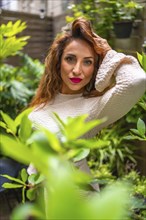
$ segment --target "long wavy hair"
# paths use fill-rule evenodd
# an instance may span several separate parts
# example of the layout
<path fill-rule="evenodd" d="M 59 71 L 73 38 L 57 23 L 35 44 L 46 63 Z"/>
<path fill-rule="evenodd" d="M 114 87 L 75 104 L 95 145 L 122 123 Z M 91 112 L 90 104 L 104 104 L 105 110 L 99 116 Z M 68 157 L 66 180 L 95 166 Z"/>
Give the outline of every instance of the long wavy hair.
<path fill-rule="evenodd" d="M 64 50 L 67 45 L 75 39 L 81 39 L 86 41 L 93 49 L 95 53 L 95 64 L 93 76 L 89 83 L 86 86 L 83 95 L 84 97 L 88 97 L 95 96 L 99 95 L 97 91 L 95 93 L 95 89 L 94 84 L 97 71 L 102 61 L 105 54 L 108 50 L 108 48 L 107 47 L 107 51 L 102 47 L 102 43 L 97 45 L 97 40 L 96 42 L 97 35 L 93 32 L 92 27 L 90 21 L 87 20 L 83 18 L 77 18 L 71 25 L 70 23 L 70 28 L 63 31 L 62 33 L 58 34 L 51 46 L 49 50 L 48 54 L 45 60 L 45 70 L 36 93 L 30 105 L 31 106 L 37 106 L 41 104 L 47 104 L 49 100 L 50 101 L 54 99 L 56 95 L 57 94 L 61 91 L 62 83 L 60 68 L 61 66 L 61 58 Z"/>

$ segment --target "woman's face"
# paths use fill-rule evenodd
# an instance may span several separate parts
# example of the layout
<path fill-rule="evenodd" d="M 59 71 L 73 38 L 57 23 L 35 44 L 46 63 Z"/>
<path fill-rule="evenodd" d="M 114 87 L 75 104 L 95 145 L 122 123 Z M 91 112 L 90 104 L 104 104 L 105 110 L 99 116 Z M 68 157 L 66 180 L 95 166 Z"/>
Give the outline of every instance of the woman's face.
<path fill-rule="evenodd" d="M 85 87 L 90 81 L 92 77 L 94 71 L 95 61 L 95 55 L 94 51 L 91 47 L 86 41 L 79 39 L 75 39 L 66 46 L 62 55 L 61 62 L 61 77 L 63 82 L 62 85 L 61 93 L 66 94 L 77 94 L 83 92 Z"/>

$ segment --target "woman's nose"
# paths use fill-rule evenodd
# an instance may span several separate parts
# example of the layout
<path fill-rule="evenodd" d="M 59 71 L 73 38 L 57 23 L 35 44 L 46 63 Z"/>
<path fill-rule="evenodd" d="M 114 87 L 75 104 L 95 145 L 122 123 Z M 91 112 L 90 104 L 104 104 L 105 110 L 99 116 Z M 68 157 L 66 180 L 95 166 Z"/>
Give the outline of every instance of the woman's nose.
<path fill-rule="evenodd" d="M 73 73 L 74 75 L 78 75 L 81 74 L 82 70 L 81 65 L 80 63 L 76 63 L 76 64 L 73 69 Z"/>

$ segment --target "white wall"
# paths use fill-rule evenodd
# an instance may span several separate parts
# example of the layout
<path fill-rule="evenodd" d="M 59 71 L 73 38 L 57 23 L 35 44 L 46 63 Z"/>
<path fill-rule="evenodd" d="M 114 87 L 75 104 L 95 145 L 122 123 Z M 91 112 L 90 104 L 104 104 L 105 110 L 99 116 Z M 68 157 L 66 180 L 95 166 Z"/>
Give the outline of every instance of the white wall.
<path fill-rule="evenodd" d="M 52 16 L 54 17 L 62 14 L 66 10 L 69 3 L 74 2 L 71 0 L 1 0 L 1 8 L 6 10 L 19 11 L 35 14 L 39 14 L 43 15 L 44 14 L 48 16 Z"/>

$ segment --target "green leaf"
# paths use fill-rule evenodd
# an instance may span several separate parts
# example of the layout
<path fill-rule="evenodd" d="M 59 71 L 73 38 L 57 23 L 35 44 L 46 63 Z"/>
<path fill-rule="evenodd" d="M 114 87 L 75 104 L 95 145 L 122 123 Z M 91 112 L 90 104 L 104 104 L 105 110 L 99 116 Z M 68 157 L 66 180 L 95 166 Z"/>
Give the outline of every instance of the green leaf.
<path fill-rule="evenodd" d="M 45 220 L 46 218 L 44 213 L 44 216 L 40 209 L 38 209 L 36 205 L 31 203 L 26 203 L 21 205 L 20 205 L 14 209 L 11 215 L 11 220 L 21 220 L 19 219 L 24 220 L 31 218 L 29 217 L 31 216 L 37 219 L 40 219 Z"/>
<path fill-rule="evenodd" d="M 28 177 L 28 174 L 25 168 L 24 167 L 21 171 L 20 176 L 21 174 L 21 178 L 23 182 L 26 182 Z"/>
<path fill-rule="evenodd" d="M 123 160 L 124 162 L 124 158 L 121 150 L 119 149 L 117 149 L 118 154 L 122 162 Z"/>
<path fill-rule="evenodd" d="M 143 51 L 142 55 L 143 57 L 142 62 L 142 66 L 145 72 L 146 72 L 146 55 Z"/>
<path fill-rule="evenodd" d="M 22 203 L 25 203 L 25 201 L 26 195 L 25 197 L 26 186 L 23 186 L 22 191 Z"/>
<path fill-rule="evenodd" d="M 0 127 L 5 128 L 3 129 L 7 129 L 7 125 L 2 121 L 0 121 Z"/>
<path fill-rule="evenodd" d="M 10 56 L 13 56 L 27 44 L 27 40 L 31 37 L 27 36 L 20 37 L 16 36 L 16 35 L 21 32 L 26 28 L 26 23 L 24 22 L 21 23 L 21 20 L 19 20 L 14 23 L 11 21 L 6 24 L 7 25 L 3 24 L 0 26 L 0 32 L 1 50 L 0 59 L 2 60 Z"/>
<path fill-rule="evenodd" d="M 4 175 L 0 175 L 10 180 L 21 184 L 24 185 L 25 183 L 21 180 L 17 178 L 9 176 L 10 175 L 2 174 Z"/>
<path fill-rule="evenodd" d="M 24 114 L 20 125 L 19 134 L 20 140 L 25 143 L 30 136 L 32 132 L 32 124 L 30 120 L 29 120 L 27 115 L 25 113 L 25 116 Z"/>
<path fill-rule="evenodd" d="M 141 54 L 137 52 L 137 56 L 140 63 L 142 66 L 142 55 Z"/>
<path fill-rule="evenodd" d="M 3 119 L 7 126 L 13 134 L 16 134 L 17 128 L 16 130 L 16 126 L 14 120 L 10 118 L 10 116 L 1 111 L 1 114 Z"/>
<path fill-rule="evenodd" d="M 57 135 L 52 132 L 51 133 L 48 129 L 42 128 L 42 130 L 45 134 L 48 140 L 48 143 L 50 143 L 51 148 L 55 151 L 59 153 L 64 152 L 64 151 L 57 136 Z"/>
<path fill-rule="evenodd" d="M 27 198 L 31 201 L 33 201 L 36 197 L 36 193 L 37 193 L 35 188 L 30 188 L 32 189 L 28 189 L 26 193 Z"/>
<path fill-rule="evenodd" d="M 133 135 L 135 136 L 131 135 L 132 136 L 129 135 L 127 136 L 125 136 L 124 139 L 129 140 L 138 140 L 143 141 L 143 138 L 138 137 L 140 136 Z"/>
<path fill-rule="evenodd" d="M 105 121 L 105 119 L 99 120 L 86 121 L 88 116 L 89 115 L 85 114 L 72 118 L 73 117 L 68 117 L 66 123 L 64 124 L 66 125 L 62 124 L 62 120 L 57 116 L 58 123 L 64 126 L 62 127 L 61 126 L 61 131 L 65 139 L 69 141 L 70 140 L 75 140 L 85 134 L 92 129 L 98 125 Z"/>
<path fill-rule="evenodd" d="M 127 155 L 127 156 L 132 162 L 136 164 L 137 162 L 134 157 L 130 156 L 132 155 Z"/>
<path fill-rule="evenodd" d="M 7 156 L 25 164 L 25 163 L 28 164 L 32 162 L 33 157 L 31 152 L 29 148 L 22 143 L 18 141 L 17 141 L 11 137 L 10 137 L 6 135 L 2 135 L 1 133 L 1 150 L 5 156 L 6 154 Z"/>
<path fill-rule="evenodd" d="M 137 52 L 137 57 L 140 63 L 144 70 L 145 72 L 146 70 L 146 54 L 144 52 L 141 54 Z"/>
<path fill-rule="evenodd" d="M 146 129 L 146 127 L 144 121 L 139 118 L 137 124 L 137 128 L 139 132 L 139 134 L 143 137 L 145 137 Z"/>
<path fill-rule="evenodd" d="M 140 134 L 138 130 L 136 129 L 130 129 L 130 131 L 133 131 L 131 132 L 139 136 Z"/>
<path fill-rule="evenodd" d="M 34 149 L 35 153 L 39 155 L 40 154 L 45 156 L 45 159 L 48 155 L 49 154 L 56 153 L 56 151 L 58 152 L 62 152 L 62 150 L 56 136 L 52 133 L 51 135 L 51 132 L 47 131 L 45 131 L 46 130 L 42 128 L 43 131 L 41 131 L 41 127 L 39 130 L 37 130 L 34 132 L 33 133 L 27 141 L 27 144 L 31 144 L 33 149 Z M 52 145 L 53 143 L 54 145 L 54 146 Z M 46 132 L 47 132 L 47 136 L 46 133 Z M 50 136 L 50 140 L 49 138 Z"/>
<path fill-rule="evenodd" d="M 31 174 L 28 178 L 28 182 L 33 185 L 36 185 L 42 183 L 45 179 L 44 175 L 40 174 L 36 173 L 38 174 Z"/>
<path fill-rule="evenodd" d="M 61 121 L 61 119 L 57 113 L 53 112 L 53 113 L 55 117 L 55 120 L 56 118 L 59 123 L 59 125 L 63 126 L 59 128 L 61 129 L 63 127 L 64 129 L 66 125 L 65 124 L 63 121 L 62 119 Z"/>
<path fill-rule="evenodd" d="M 8 189 L 17 188 L 22 188 L 23 186 L 23 185 L 11 183 L 5 183 L 1 186 Z"/>
<path fill-rule="evenodd" d="M 81 152 L 74 158 L 73 159 L 74 163 L 75 162 L 79 161 L 85 158 L 89 155 L 90 151 L 90 149 L 81 149 Z"/>
<path fill-rule="evenodd" d="M 29 108 L 27 109 L 22 112 L 15 118 L 15 122 L 16 126 L 20 125 L 23 117 L 25 116 L 23 115 L 27 115 L 28 117 L 28 115 L 32 110 L 32 108 Z"/>

